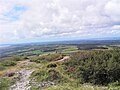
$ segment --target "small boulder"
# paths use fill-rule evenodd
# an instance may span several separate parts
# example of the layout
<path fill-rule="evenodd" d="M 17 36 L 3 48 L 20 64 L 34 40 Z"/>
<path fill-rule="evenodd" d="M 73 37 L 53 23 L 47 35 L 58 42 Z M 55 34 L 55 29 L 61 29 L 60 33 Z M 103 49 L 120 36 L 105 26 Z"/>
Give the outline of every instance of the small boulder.
<path fill-rule="evenodd" d="M 5 76 L 10 77 L 14 76 L 15 74 L 15 72 L 10 71 L 12 72 L 7 72 L 5 75 Z"/>

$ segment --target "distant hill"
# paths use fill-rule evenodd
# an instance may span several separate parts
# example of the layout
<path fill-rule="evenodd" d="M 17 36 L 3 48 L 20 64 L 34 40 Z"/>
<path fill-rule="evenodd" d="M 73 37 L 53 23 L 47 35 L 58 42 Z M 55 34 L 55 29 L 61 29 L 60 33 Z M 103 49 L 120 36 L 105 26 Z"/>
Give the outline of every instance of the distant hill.
<path fill-rule="evenodd" d="M 105 37 L 103 38 L 96 38 L 96 40 L 120 40 L 120 37 Z"/>
<path fill-rule="evenodd" d="M 52 41 L 42 42 L 35 42 L 25 43 L 11 44 L 0 44 L 0 47 L 6 46 L 19 45 L 42 45 L 46 44 L 44 45 L 51 44 L 108 44 L 106 45 L 113 44 L 120 44 L 120 37 L 106 37 L 102 38 L 98 38 L 84 39 L 70 40 L 65 40 L 59 41 L 61 40 L 56 41 Z"/>

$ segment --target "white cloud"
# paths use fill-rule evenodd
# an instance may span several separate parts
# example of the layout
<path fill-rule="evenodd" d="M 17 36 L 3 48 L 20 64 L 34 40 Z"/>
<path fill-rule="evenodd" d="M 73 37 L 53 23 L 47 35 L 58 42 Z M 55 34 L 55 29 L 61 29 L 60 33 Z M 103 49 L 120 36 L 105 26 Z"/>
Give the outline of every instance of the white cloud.
<path fill-rule="evenodd" d="M 48 37 L 66 37 L 71 36 L 80 38 L 82 37 L 89 36 L 86 38 L 97 36 L 99 32 L 99 36 L 107 35 L 109 36 L 113 34 L 111 32 L 117 33 L 115 34 L 120 34 L 120 30 L 118 27 L 117 31 L 114 30 L 116 23 L 119 24 L 120 20 L 120 10 L 119 12 L 120 4 L 120 0 L 1 0 L 0 3 L 0 43 L 10 42 L 13 41 L 26 38 L 32 38 L 41 37 L 39 38 Z M 20 12 L 16 11 L 19 9 L 15 10 L 16 6 L 25 7 L 25 11 L 23 7 Z M 14 10 L 14 13 L 10 13 L 13 12 Z"/>
<path fill-rule="evenodd" d="M 111 0 L 106 4 L 105 8 L 107 15 L 111 17 L 111 19 L 115 22 L 120 22 L 120 17 L 119 19 L 120 15 L 120 9 L 119 11 L 120 7 L 120 0 Z"/>

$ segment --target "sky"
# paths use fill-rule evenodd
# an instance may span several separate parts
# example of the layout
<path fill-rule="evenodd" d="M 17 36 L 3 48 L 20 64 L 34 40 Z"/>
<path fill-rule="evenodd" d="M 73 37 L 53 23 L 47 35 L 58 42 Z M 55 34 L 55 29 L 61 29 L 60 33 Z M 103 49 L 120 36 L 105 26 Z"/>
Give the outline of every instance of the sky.
<path fill-rule="evenodd" d="M 120 37 L 120 0 L 0 0 L 0 44 L 8 43 L 33 42 L 55 41 L 65 40 L 84 39 L 96 38 L 111 37 Z"/>

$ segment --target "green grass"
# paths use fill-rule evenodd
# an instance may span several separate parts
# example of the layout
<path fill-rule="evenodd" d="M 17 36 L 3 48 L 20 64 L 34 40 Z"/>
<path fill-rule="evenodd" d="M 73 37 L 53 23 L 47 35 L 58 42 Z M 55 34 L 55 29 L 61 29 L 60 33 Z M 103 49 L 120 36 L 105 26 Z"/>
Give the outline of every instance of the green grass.
<path fill-rule="evenodd" d="M 28 53 L 35 54 L 41 54 L 45 53 L 40 50 L 35 50 Z"/>
<path fill-rule="evenodd" d="M 0 71 L 2 71 L 6 69 L 7 68 L 0 63 Z"/>
<path fill-rule="evenodd" d="M 8 90 L 10 86 L 14 84 L 15 82 L 15 81 L 9 78 L 0 78 L 0 90 Z"/>
<path fill-rule="evenodd" d="M 60 84 L 55 86 L 51 86 L 43 90 L 108 90 L 108 88 L 106 87 L 95 86 L 89 85 L 77 85 L 73 83 L 62 83 L 64 84 Z M 36 88 L 36 90 L 37 90 L 37 89 Z"/>
<path fill-rule="evenodd" d="M 16 61 L 10 60 L 6 60 L 0 63 L 2 64 L 2 65 L 7 67 L 10 66 L 15 66 L 17 64 Z"/>
<path fill-rule="evenodd" d="M 52 53 L 50 54 L 49 54 L 38 56 L 33 57 L 29 60 L 32 62 L 41 63 L 45 63 L 53 61 L 57 61 L 55 60 L 60 59 L 63 57 L 61 54 L 56 53 Z"/>
<path fill-rule="evenodd" d="M 120 90 L 120 82 L 118 81 L 115 82 L 111 83 L 107 86 L 112 90 Z"/>
<path fill-rule="evenodd" d="M 62 53 L 71 53 L 78 52 L 79 51 L 77 47 L 75 46 L 71 46 L 67 47 L 67 48 L 62 50 Z"/>

